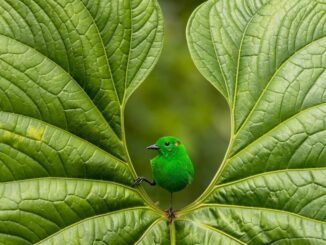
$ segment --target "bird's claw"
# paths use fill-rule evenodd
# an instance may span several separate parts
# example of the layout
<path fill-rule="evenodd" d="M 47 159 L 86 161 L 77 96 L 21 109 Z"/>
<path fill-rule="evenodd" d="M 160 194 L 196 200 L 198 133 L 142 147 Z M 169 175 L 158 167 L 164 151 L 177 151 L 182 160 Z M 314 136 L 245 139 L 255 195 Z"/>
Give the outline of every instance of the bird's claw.
<path fill-rule="evenodd" d="M 176 218 L 175 211 L 171 208 L 168 209 L 164 211 L 166 212 L 168 217 L 169 223 L 173 223 L 171 222 Z"/>
<path fill-rule="evenodd" d="M 132 186 L 135 187 L 139 186 L 144 180 L 146 178 L 142 177 L 137 177 L 137 178 L 134 182 Z"/>
<path fill-rule="evenodd" d="M 148 180 L 144 177 L 138 177 L 134 182 L 132 186 L 134 187 L 138 186 L 144 182 L 145 182 L 152 186 L 156 185 L 155 181 L 152 182 Z"/>

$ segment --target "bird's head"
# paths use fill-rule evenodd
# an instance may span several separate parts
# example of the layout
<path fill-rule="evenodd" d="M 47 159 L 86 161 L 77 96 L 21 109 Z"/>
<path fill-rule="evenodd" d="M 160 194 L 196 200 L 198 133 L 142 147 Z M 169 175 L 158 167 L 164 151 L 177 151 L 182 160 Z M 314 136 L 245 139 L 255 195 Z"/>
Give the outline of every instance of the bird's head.
<path fill-rule="evenodd" d="M 158 139 L 154 145 L 151 145 L 147 147 L 147 149 L 154 150 L 156 150 L 163 155 L 168 156 L 168 155 L 172 155 L 179 149 L 183 148 L 183 146 L 179 139 L 176 138 L 171 136 L 166 136 Z"/>

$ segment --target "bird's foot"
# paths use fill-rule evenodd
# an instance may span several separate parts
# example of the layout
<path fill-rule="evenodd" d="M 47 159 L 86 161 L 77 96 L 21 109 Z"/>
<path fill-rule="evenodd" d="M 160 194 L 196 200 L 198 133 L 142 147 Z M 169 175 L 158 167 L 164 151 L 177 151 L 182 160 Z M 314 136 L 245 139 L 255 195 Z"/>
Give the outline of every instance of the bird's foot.
<path fill-rule="evenodd" d="M 173 219 L 177 218 L 176 217 L 175 212 L 171 207 L 168 209 L 164 211 L 166 212 L 168 217 L 169 223 L 172 223 Z"/>
<path fill-rule="evenodd" d="M 137 178 L 134 182 L 132 186 L 135 187 L 139 186 L 145 179 L 145 177 L 137 177 Z"/>
<path fill-rule="evenodd" d="M 135 187 L 136 187 L 143 183 L 144 182 L 145 182 L 153 186 L 156 185 L 155 181 L 152 182 L 148 180 L 144 177 L 140 176 L 141 177 L 137 177 L 137 178 L 134 182 L 132 186 Z"/>

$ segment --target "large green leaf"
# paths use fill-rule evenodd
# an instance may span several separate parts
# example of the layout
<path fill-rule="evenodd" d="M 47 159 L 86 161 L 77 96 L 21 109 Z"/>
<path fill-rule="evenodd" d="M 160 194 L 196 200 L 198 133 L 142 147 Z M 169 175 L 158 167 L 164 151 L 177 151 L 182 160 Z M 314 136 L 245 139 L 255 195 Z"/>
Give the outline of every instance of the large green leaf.
<path fill-rule="evenodd" d="M 230 144 L 223 163 L 211 184 L 200 198 L 182 212 L 182 216 L 176 223 L 176 228 L 180 233 L 179 240 L 185 243 L 192 241 L 221 244 L 326 244 L 326 150 L 326 28 L 326 1 L 298 0 L 210 0 L 197 8 L 190 19 L 187 31 L 188 42 L 193 60 L 200 71 L 226 98 L 230 106 L 232 121 L 232 128 Z M 201 236 L 188 235 L 202 232 Z"/>
<path fill-rule="evenodd" d="M 123 124 L 123 111 L 128 98 L 147 76 L 157 61 L 162 47 L 163 26 L 160 8 L 155 0 L 121 0 L 117 1 L 57 0 L 2 0 L 0 7 L 0 183 L 0 244 L 33 244 L 38 242 L 46 244 L 74 244 L 78 243 L 91 244 L 101 241 L 116 244 L 158 240 L 158 233 L 169 227 L 162 220 L 162 212 L 150 203 L 143 191 L 130 187 L 136 176 L 127 153 Z M 144 231 L 151 227 L 144 236 Z"/>
<path fill-rule="evenodd" d="M 326 27 L 326 2 L 318 0 L 210 0 L 198 7 L 191 17 L 187 30 L 188 43 L 194 62 L 207 80 L 223 94 L 230 106 L 232 122 L 230 145 L 220 169 L 211 184 L 197 201 L 180 211 L 172 224 L 168 223 L 166 215 L 151 202 L 143 190 L 130 187 L 136 175 L 128 155 L 125 138 L 123 113 L 127 100 L 149 73 L 157 61 L 162 47 L 163 29 L 162 16 L 156 0 L 0 0 L 0 243 L 8 245 L 33 244 L 270 244 L 326 244 Z"/>

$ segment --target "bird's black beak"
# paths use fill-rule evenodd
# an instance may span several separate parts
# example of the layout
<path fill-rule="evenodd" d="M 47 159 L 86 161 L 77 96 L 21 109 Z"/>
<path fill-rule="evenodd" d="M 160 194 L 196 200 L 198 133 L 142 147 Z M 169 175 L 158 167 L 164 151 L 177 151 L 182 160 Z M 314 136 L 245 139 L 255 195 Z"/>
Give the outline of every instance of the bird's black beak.
<path fill-rule="evenodd" d="M 147 147 L 146 148 L 146 149 L 153 150 L 159 150 L 160 149 L 157 145 L 153 144 L 154 145 L 151 145 Z"/>

